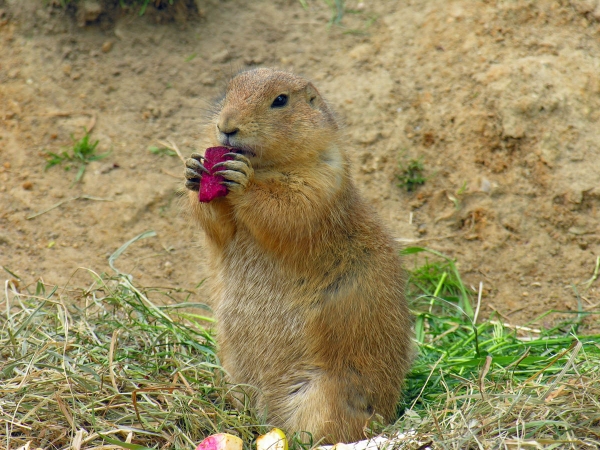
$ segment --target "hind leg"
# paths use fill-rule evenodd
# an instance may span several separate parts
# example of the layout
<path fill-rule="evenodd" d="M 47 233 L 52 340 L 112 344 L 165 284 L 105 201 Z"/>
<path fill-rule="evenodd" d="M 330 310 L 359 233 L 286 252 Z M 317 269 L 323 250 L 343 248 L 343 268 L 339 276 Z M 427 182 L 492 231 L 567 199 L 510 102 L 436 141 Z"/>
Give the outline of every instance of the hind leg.
<path fill-rule="evenodd" d="M 285 412 L 278 417 L 283 419 L 283 427 L 288 430 L 303 430 L 312 434 L 315 444 L 318 440 L 322 443 L 352 442 L 364 439 L 364 429 L 376 412 L 369 399 L 371 395 L 366 391 L 366 387 L 350 382 L 344 377 L 322 375 L 318 378 L 309 381 L 295 393 L 288 397 L 287 402 L 281 404 Z"/>

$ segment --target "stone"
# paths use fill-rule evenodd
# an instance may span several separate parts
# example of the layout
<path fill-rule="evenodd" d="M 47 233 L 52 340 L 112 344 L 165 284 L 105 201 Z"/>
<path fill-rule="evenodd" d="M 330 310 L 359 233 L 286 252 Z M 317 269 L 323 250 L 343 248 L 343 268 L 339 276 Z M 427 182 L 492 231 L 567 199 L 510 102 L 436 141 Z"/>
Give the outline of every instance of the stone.
<path fill-rule="evenodd" d="M 79 4 L 77 14 L 78 24 L 80 27 L 84 27 L 89 23 L 95 22 L 103 11 L 101 4 L 95 0 L 85 0 Z"/>

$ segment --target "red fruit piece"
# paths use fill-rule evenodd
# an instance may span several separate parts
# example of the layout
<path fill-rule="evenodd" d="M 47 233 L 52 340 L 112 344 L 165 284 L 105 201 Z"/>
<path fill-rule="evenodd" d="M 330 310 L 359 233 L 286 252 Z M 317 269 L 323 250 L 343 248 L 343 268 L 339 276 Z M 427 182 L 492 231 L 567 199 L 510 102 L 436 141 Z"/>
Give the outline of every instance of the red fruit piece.
<path fill-rule="evenodd" d="M 224 156 L 228 153 L 235 151 L 233 149 L 225 147 L 206 148 L 204 166 L 211 174 L 203 174 L 200 185 L 199 196 L 199 201 L 202 202 L 207 203 L 214 199 L 214 198 L 226 196 L 228 192 L 226 187 L 220 183 L 225 179 L 221 176 L 213 175 L 213 166 L 216 164 L 224 161 L 234 159 L 230 156 Z M 223 170 L 223 167 L 218 167 L 215 171 Z"/>
<path fill-rule="evenodd" d="M 226 433 L 220 433 L 218 434 L 212 435 L 204 439 L 196 448 L 196 450 L 242 450 L 243 446 L 242 440 L 236 436 L 231 435 Z"/>

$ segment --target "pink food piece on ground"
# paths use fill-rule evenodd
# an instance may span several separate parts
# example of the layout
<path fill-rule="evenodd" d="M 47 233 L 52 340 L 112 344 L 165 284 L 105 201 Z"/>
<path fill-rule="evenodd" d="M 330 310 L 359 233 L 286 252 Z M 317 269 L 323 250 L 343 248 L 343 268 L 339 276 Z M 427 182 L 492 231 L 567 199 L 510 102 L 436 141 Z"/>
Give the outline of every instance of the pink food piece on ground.
<path fill-rule="evenodd" d="M 226 196 L 228 192 L 226 187 L 220 183 L 225 179 L 221 176 L 213 175 L 213 166 L 216 164 L 224 161 L 234 159 L 230 156 L 225 156 L 226 153 L 236 152 L 235 150 L 227 147 L 213 147 L 211 148 L 206 148 L 204 166 L 211 174 L 203 174 L 201 180 L 199 194 L 199 201 L 202 202 L 207 203 L 214 199 L 214 198 Z M 223 170 L 223 167 L 218 167 L 215 171 Z"/>
<path fill-rule="evenodd" d="M 220 446 L 222 439 L 220 435 L 213 435 L 206 438 L 197 446 L 196 450 L 220 450 Z"/>
<path fill-rule="evenodd" d="M 204 439 L 196 448 L 196 450 L 242 450 L 243 444 L 242 440 L 236 436 L 224 433 L 220 433 L 218 434 L 212 435 Z"/>

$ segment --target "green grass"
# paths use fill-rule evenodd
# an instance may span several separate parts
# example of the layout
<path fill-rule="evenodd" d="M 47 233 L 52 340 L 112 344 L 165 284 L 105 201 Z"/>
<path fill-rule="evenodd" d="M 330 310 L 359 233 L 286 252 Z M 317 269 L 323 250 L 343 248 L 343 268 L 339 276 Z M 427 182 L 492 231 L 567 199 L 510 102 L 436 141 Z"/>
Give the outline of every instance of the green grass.
<path fill-rule="evenodd" d="M 345 10 L 345 0 L 322 0 L 327 4 L 330 9 L 331 13 L 331 17 L 328 23 L 329 26 L 333 25 L 337 25 L 341 23 Z"/>
<path fill-rule="evenodd" d="M 148 149 L 152 154 L 159 156 L 169 156 L 174 157 L 172 156 L 177 156 L 177 153 L 169 148 L 165 147 L 150 146 Z"/>
<path fill-rule="evenodd" d="M 46 170 L 57 165 L 63 165 L 65 171 L 77 170 L 74 180 L 72 185 L 81 181 L 85 173 L 87 165 L 91 162 L 103 159 L 111 153 L 109 152 L 97 155 L 96 151 L 99 141 L 90 142 L 90 135 L 86 130 L 84 136 L 78 140 L 72 134 L 71 137 L 73 144 L 72 148 L 68 151 L 64 150 L 60 153 L 47 152 L 47 162 L 44 170 Z"/>
<path fill-rule="evenodd" d="M 421 160 L 412 159 L 405 164 L 399 164 L 400 173 L 397 175 L 398 185 L 399 187 L 403 188 L 409 192 L 416 190 L 418 186 L 425 184 L 426 179 L 423 173 L 424 171 L 424 166 Z"/>
<path fill-rule="evenodd" d="M 235 411 L 227 400 L 230 387 L 222 381 L 209 312 L 204 304 L 193 302 L 194 294 L 183 290 L 135 286 L 130 276 L 116 269 L 117 260 L 127 247 L 154 234 L 148 233 L 128 241 L 108 259 L 113 275 L 97 274 L 89 270 L 90 285 L 78 289 L 50 287 L 41 282 L 19 290 L 8 284 L 0 305 L 0 446 L 14 449 L 31 441 L 31 448 L 87 448 L 119 442 L 131 449 L 133 444 L 154 448 L 190 449 L 205 436 L 217 432 L 228 432 L 241 436 L 246 449 L 253 448 L 256 436 L 268 430 L 251 410 Z M 566 448 L 593 448 L 600 436 L 600 336 L 580 334 L 581 321 L 591 313 L 580 311 L 572 319 L 545 330 L 533 323 L 520 328 L 495 318 L 478 318 L 478 302 L 461 279 L 456 263 L 438 252 L 421 248 L 405 249 L 406 264 L 413 265 L 407 292 L 414 312 L 419 353 L 407 383 L 397 422 L 390 426 L 374 425 L 372 433 L 412 433 L 411 442 L 431 443 L 432 448 Z M 296 439 L 291 446 L 301 448 Z M 404 448 L 417 448 L 416 443 Z"/>
<path fill-rule="evenodd" d="M 404 249 L 404 255 L 423 254 L 428 256 L 411 271 L 408 291 L 415 317 L 415 332 L 420 351 L 409 377 L 402 407 L 404 415 L 388 432 L 413 429 L 422 434 L 422 439 L 436 441 L 443 438 L 450 448 L 501 448 L 505 445 L 537 446 L 549 448 L 592 448 L 600 436 L 600 335 L 584 335 L 578 333 L 582 319 L 587 316 L 597 317 L 598 312 L 579 312 L 572 320 L 560 321 L 549 330 L 535 325 L 543 316 L 522 327 L 508 324 L 494 317 L 482 320 L 468 290 L 461 279 L 454 261 L 436 251 L 420 248 Z"/>

